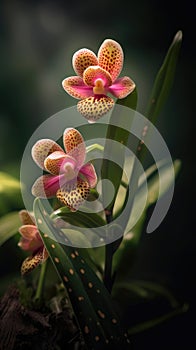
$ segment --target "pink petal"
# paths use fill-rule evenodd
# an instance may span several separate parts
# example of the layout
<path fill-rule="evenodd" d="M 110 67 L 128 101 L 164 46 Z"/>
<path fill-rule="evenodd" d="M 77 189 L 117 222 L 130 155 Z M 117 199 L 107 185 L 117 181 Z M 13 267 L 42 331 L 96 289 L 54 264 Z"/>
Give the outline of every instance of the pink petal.
<path fill-rule="evenodd" d="M 56 193 L 60 186 L 60 176 L 48 175 L 43 175 L 36 180 L 32 187 L 32 193 L 35 197 L 48 198 L 54 197 L 56 194 Z M 63 174 L 62 177 L 64 176 Z"/>
<path fill-rule="evenodd" d="M 89 86 L 95 86 L 96 81 L 97 79 L 101 79 L 103 83 L 103 86 L 110 86 L 112 83 L 112 79 L 110 75 L 107 71 L 102 68 L 98 66 L 90 66 L 84 71 L 83 78 L 84 83 Z"/>
<path fill-rule="evenodd" d="M 78 111 L 91 123 L 95 122 L 101 117 L 110 111 L 114 105 L 114 100 L 111 98 L 107 96 L 96 97 L 92 96 L 92 97 L 87 98 L 78 102 L 77 107 Z"/>
<path fill-rule="evenodd" d="M 19 211 L 19 216 L 21 221 L 23 225 L 33 225 L 35 224 L 33 218 L 28 212 L 27 210 L 23 210 Z"/>
<path fill-rule="evenodd" d="M 82 99 L 92 95 L 92 88 L 84 84 L 83 79 L 80 77 L 76 76 L 72 76 L 63 80 L 62 85 L 65 91 L 73 97 L 77 99 Z"/>
<path fill-rule="evenodd" d="M 84 48 L 79 50 L 73 55 L 73 57 L 72 62 L 74 70 L 75 70 L 76 74 L 80 76 L 81 78 L 83 75 L 83 73 L 86 68 L 90 66 L 98 65 L 98 60 L 95 54 L 91 50 Z"/>
<path fill-rule="evenodd" d="M 49 172 L 54 175 L 58 175 L 58 174 L 63 172 L 63 164 L 66 162 L 72 163 L 75 168 L 75 161 L 74 159 L 63 152 L 57 152 L 59 151 L 51 153 L 45 160 L 44 163 L 45 169 Z"/>
<path fill-rule="evenodd" d="M 36 226 L 34 225 L 24 225 L 19 228 L 19 231 L 22 236 L 18 244 L 23 250 L 33 252 L 37 250 L 44 245 L 40 237 L 39 232 Z"/>
<path fill-rule="evenodd" d="M 82 136 L 79 131 L 73 128 L 66 128 L 63 135 L 63 139 L 64 147 L 67 153 L 76 160 L 78 170 L 82 165 L 83 165 L 85 160 L 86 154 L 86 149 L 83 137 Z"/>
<path fill-rule="evenodd" d="M 86 163 L 80 170 L 79 174 L 81 174 L 85 176 L 86 180 L 87 180 L 90 187 L 91 188 L 95 187 L 97 183 L 97 177 L 94 166 L 90 163 Z"/>
<path fill-rule="evenodd" d="M 124 98 L 132 92 L 135 88 L 135 84 L 130 78 L 125 76 L 125 77 L 120 78 L 115 81 L 108 89 L 108 91 L 114 95 L 116 97 L 120 99 Z"/>
<path fill-rule="evenodd" d="M 50 139 L 42 139 L 38 141 L 35 144 L 32 148 L 32 157 L 35 162 L 40 168 L 45 169 L 44 166 L 44 161 L 47 156 L 53 152 L 58 151 L 64 152 L 63 151 L 63 149 L 54 141 Z"/>
<path fill-rule="evenodd" d="M 83 203 L 87 198 L 89 194 L 89 185 L 87 181 L 84 181 L 80 179 L 76 181 L 78 182 L 72 183 L 68 183 L 63 187 L 57 191 L 57 198 L 65 205 L 70 208 L 70 210 L 74 212 L 74 211 L 78 210 L 79 206 L 83 204 Z"/>
<path fill-rule="evenodd" d="M 111 39 L 106 39 L 102 44 L 99 50 L 98 54 L 98 58 L 99 66 L 106 70 L 111 76 L 113 82 L 118 77 L 122 69 L 123 65 L 123 60 L 124 58 L 123 51 L 120 45 L 115 41 Z"/>
<path fill-rule="evenodd" d="M 31 240 L 35 238 L 36 237 L 37 237 L 38 230 L 36 226 L 35 225 L 31 225 L 27 224 L 28 225 L 22 225 L 19 229 L 19 231 L 23 237 L 29 240 Z"/>

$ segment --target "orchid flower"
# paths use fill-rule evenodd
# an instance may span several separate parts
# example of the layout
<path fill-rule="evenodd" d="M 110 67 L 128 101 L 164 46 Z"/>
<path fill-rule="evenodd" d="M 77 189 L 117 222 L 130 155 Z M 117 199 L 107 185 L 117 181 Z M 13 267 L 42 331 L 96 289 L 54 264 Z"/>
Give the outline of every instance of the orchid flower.
<path fill-rule="evenodd" d="M 106 94 L 110 93 L 115 97 L 120 99 L 124 98 L 132 92 L 135 88 L 135 83 L 130 78 L 126 76 L 118 78 L 123 66 L 123 52 L 121 47 L 115 40 L 107 39 L 102 44 L 96 56 L 91 50 L 84 48 L 74 53 L 72 61 L 74 70 L 78 76 L 72 76 L 63 80 L 62 84 L 65 91 L 76 99 L 80 99 L 77 106 L 78 111 L 90 122 L 94 122 L 109 111 L 114 106 L 114 100 Z"/>
<path fill-rule="evenodd" d="M 27 257 L 23 262 L 21 268 L 21 274 L 24 275 L 30 272 L 35 268 L 41 263 L 42 263 L 48 258 L 48 254 L 46 249 L 45 248 L 41 238 L 38 230 L 30 214 L 25 210 L 21 210 L 19 213 L 20 218 L 22 223 L 22 225 L 19 229 L 19 233 L 22 235 L 18 244 L 23 250 L 31 253 L 31 256 Z"/>
<path fill-rule="evenodd" d="M 48 139 L 41 139 L 32 147 L 32 156 L 37 165 L 44 170 L 49 172 L 50 174 L 43 175 L 36 180 L 32 188 L 32 194 L 37 197 L 46 198 L 56 197 L 65 205 L 70 208 L 71 211 L 76 211 L 88 196 L 91 188 L 95 187 L 97 182 L 97 178 L 94 166 L 90 163 L 84 164 L 86 153 L 86 147 L 82 136 L 75 128 L 68 128 L 64 130 L 63 141 L 65 152 L 55 141 Z"/>

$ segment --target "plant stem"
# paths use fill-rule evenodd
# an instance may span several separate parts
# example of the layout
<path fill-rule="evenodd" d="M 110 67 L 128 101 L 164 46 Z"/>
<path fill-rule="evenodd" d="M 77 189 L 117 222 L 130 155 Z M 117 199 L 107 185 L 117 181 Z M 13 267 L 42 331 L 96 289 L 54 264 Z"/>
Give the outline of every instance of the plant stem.
<path fill-rule="evenodd" d="M 45 280 L 45 276 L 47 267 L 47 259 L 45 262 L 41 264 L 41 268 L 38 284 L 34 300 L 36 301 L 40 301 L 42 297 L 43 289 Z"/>
<path fill-rule="evenodd" d="M 103 281 L 104 279 L 104 283 L 109 292 L 111 292 L 112 286 L 112 266 L 113 252 L 113 248 L 112 243 L 105 245 L 105 263 L 104 276 Z M 110 223 L 112 220 L 112 212 L 107 210 L 105 210 L 106 219 L 107 223 Z"/>

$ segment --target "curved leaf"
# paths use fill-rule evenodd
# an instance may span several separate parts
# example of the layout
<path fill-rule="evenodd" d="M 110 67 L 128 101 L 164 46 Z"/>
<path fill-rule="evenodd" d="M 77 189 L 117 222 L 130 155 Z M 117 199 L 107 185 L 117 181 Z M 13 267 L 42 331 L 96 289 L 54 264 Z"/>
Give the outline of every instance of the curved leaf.
<path fill-rule="evenodd" d="M 66 245 L 60 245 L 57 241 L 59 236 L 64 238 L 69 245 L 69 239 L 57 226 L 48 215 L 39 199 L 35 199 L 34 206 L 34 213 L 37 225 L 40 231 L 41 236 L 52 261 L 67 290 L 73 308 L 88 348 L 100 349 L 105 348 L 107 343 L 115 349 L 122 345 L 124 349 L 130 349 L 129 342 L 121 327 L 109 294 L 103 284 L 98 278 L 85 261 L 79 250 Z"/>

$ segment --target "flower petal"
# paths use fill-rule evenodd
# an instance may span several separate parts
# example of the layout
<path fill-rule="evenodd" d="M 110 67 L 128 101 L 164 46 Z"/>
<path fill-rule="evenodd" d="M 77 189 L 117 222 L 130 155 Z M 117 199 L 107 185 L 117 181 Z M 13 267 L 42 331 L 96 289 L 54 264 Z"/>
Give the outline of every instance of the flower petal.
<path fill-rule="evenodd" d="M 98 65 L 98 60 L 95 54 L 91 50 L 84 48 L 79 50 L 73 55 L 72 61 L 73 67 L 77 75 L 79 75 L 81 78 L 83 75 L 83 73 L 86 68 L 90 66 Z"/>
<path fill-rule="evenodd" d="M 35 225 L 34 221 L 30 214 L 29 214 L 27 210 L 22 210 L 19 212 L 19 216 L 21 221 L 23 225 Z"/>
<path fill-rule="evenodd" d="M 63 152 L 63 149 L 54 141 L 50 139 L 42 139 L 38 141 L 37 141 L 33 147 L 32 148 L 32 157 L 35 162 L 40 168 L 45 169 L 44 166 L 44 161 L 47 156 L 52 153 L 56 151 L 60 151 Z"/>
<path fill-rule="evenodd" d="M 63 165 L 66 160 L 73 164 L 74 167 L 75 165 L 75 161 L 74 159 L 63 152 L 57 152 L 59 151 L 55 152 L 54 152 L 47 157 L 44 162 L 44 165 L 47 171 L 54 175 L 58 175 L 61 172 L 63 172 L 63 168 L 62 170 Z"/>
<path fill-rule="evenodd" d="M 92 123 L 96 121 L 105 114 L 111 110 L 114 105 L 114 100 L 111 98 L 107 96 L 102 96 L 99 98 L 93 96 L 88 98 L 87 98 L 78 102 L 77 107 L 78 111 L 90 122 Z"/>
<path fill-rule="evenodd" d="M 82 78 L 77 76 L 72 76 L 63 80 L 62 85 L 64 89 L 68 94 L 77 99 L 82 99 L 88 97 L 92 95 L 92 87 L 90 87 L 85 84 L 84 83 Z"/>
<path fill-rule="evenodd" d="M 79 206 L 83 204 L 83 203 L 87 198 L 89 194 L 89 185 L 87 181 L 79 180 L 76 181 L 78 182 L 72 183 L 68 183 L 62 188 L 57 191 L 57 198 L 64 204 L 68 207 L 70 208 L 70 210 L 74 212 L 74 211 L 78 210 Z"/>
<path fill-rule="evenodd" d="M 84 162 L 86 154 L 86 149 L 83 137 L 82 136 L 79 131 L 73 128 L 66 128 L 63 135 L 63 139 L 64 147 L 67 153 L 76 160 L 78 170 L 83 164 L 84 164 Z"/>
<path fill-rule="evenodd" d="M 110 93 L 111 93 L 116 97 L 120 99 L 124 98 L 132 92 L 135 88 L 135 84 L 130 78 L 125 76 L 125 77 L 120 78 L 115 81 L 108 89 Z"/>
<path fill-rule="evenodd" d="M 123 51 L 120 45 L 115 41 L 111 39 L 106 39 L 102 44 L 99 50 L 98 54 L 98 58 L 99 66 L 106 70 L 111 76 L 113 82 L 118 77 L 122 69 L 124 56 Z"/>
<path fill-rule="evenodd" d="M 104 69 L 98 66 L 90 66 L 84 71 L 83 78 L 84 83 L 89 86 L 95 86 L 95 83 L 97 79 L 101 79 L 103 81 L 103 85 L 106 86 L 106 87 L 111 85 L 112 83 L 112 79 L 109 73 Z"/>
<path fill-rule="evenodd" d="M 34 225 L 36 224 L 32 225 L 28 224 L 26 225 L 22 225 L 19 229 L 20 234 L 25 238 L 29 240 L 31 240 L 35 238 L 37 238 L 37 234 L 39 234 L 37 227 Z"/>
<path fill-rule="evenodd" d="M 39 264 L 43 262 L 43 249 L 42 249 L 34 255 L 26 258 L 23 262 L 21 268 L 21 274 L 24 275 L 28 274 L 29 273 L 39 265 Z"/>
<path fill-rule="evenodd" d="M 39 234 L 39 232 L 36 226 L 30 225 L 23 225 L 23 226 L 19 228 L 19 231 L 22 236 L 18 244 L 23 250 L 31 252 L 35 252 L 43 246 L 43 243 Z"/>
<path fill-rule="evenodd" d="M 97 183 L 97 177 L 94 166 L 90 163 L 86 163 L 80 170 L 79 175 L 81 174 L 85 176 L 86 180 L 87 180 L 90 187 L 91 188 L 95 187 Z"/>
<path fill-rule="evenodd" d="M 48 175 L 48 174 L 40 177 L 36 180 L 32 187 L 32 193 L 35 197 L 48 198 L 54 197 L 56 194 L 56 193 L 60 186 L 60 176 Z M 64 177 L 64 175 L 61 176 Z"/>

